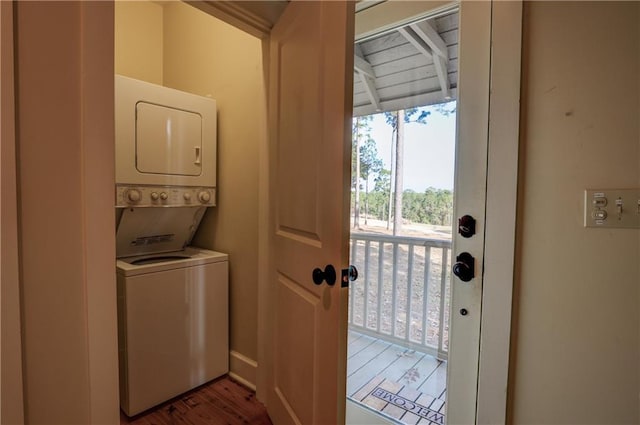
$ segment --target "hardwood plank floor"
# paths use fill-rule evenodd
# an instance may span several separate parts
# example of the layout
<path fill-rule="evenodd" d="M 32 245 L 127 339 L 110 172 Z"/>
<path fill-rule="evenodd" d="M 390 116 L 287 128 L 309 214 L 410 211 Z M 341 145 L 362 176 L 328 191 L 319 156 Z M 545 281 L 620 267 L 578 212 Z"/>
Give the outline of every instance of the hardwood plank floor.
<path fill-rule="evenodd" d="M 414 352 L 398 345 L 381 341 L 350 330 L 349 334 L 348 385 L 348 397 L 357 402 L 361 402 L 364 396 L 373 390 L 378 381 L 386 379 L 402 385 L 404 394 L 407 390 L 415 390 L 421 395 L 418 401 L 433 410 L 443 413 L 446 396 L 446 363 L 420 352 Z M 222 377 L 133 418 L 129 418 L 121 413 L 121 425 L 272 425 L 265 408 L 255 397 L 255 393 L 227 377 Z M 408 420 L 410 412 L 397 416 L 387 411 L 394 406 L 380 407 L 390 416 L 403 423 L 416 423 Z M 422 418 L 419 423 L 432 423 Z M 362 397 L 356 395 L 359 391 L 364 393 Z"/>
<path fill-rule="evenodd" d="M 272 425 L 265 408 L 255 397 L 254 392 L 225 376 L 195 389 L 176 398 L 168 401 L 142 414 L 129 418 L 121 412 L 121 425 L 131 424 L 136 425 Z"/>

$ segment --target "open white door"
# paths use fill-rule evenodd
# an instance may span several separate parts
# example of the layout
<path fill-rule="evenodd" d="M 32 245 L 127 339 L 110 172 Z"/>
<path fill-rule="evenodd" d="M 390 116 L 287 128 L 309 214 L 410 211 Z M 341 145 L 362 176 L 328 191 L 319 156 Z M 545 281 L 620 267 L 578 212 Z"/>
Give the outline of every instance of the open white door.
<path fill-rule="evenodd" d="M 348 265 L 348 219 L 350 170 L 353 61 L 353 2 L 291 2 L 271 32 L 269 81 L 270 188 L 269 192 L 270 214 L 269 246 L 270 250 L 268 318 L 268 374 L 267 407 L 274 424 L 335 424 L 344 423 L 346 343 L 346 289 L 340 289 L 340 270 Z M 316 268 L 324 269 L 331 264 L 338 273 L 334 284 L 314 284 L 311 272 Z"/>
<path fill-rule="evenodd" d="M 415 29 L 425 28 L 426 19 L 435 25 L 435 18 L 453 20 L 455 15 L 447 12 L 458 6 L 460 27 L 448 28 L 447 43 L 455 41 L 454 31 L 458 32 L 457 69 L 457 135 L 456 150 L 454 220 L 467 215 L 475 218 L 475 233 L 462 236 L 454 229 L 453 263 L 460 276 L 451 276 L 452 295 L 449 321 L 442 320 L 449 328 L 448 379 L 444 382 L 441 366 L 425 352 L 413 357 L 426 344 L 410 339 L 409 333 L 397 335 L 393 329 L 381 332 L 380 322 L 372 326 L 367 311 L 373 311 L 374 322 L 385 313 L 373 303 L 367 305 L 367 294 L 373 294 L 379 304 L 381 298 L 396 308 L 398 300 L 384 299 L 380 289 L 361 286 L 361 322 L 354 321 L 355 331 L 377 340 L 369 346 L 365 346 L 366 337 L 354 341 L 350 367 L 350 397 L 354 401 L 350 424 L 381 423 L 369 413 L 374 410 L 401 423 L 414 423 L 421 416 L 420 422 L 459 424 L 488 423 L 504 423 L 507 385 L 513 249 L 513 239 L 517 154 L 517 124 L 519 77 L 519 23 L 521 19 L 520 5 L 516 3 L 463 1 L 456 5 L 417 2 L 409 6 L 404 2 L 384 2 L 366 9 L 357 17 L 358 28 L 366 28 L 359 41 L 363 56 L 375 57 L 385 44 L 389 51 L 396 45 L 405 47 L 390 36 L 396 30 L 422 53 L 427 52 L 431 61 L 432 52 L 423 43 L 427 38 L 434 44 L 439 34 L 416 36 Z M 384 251 L 364 244 L 363 238 L 359 258 L 352 261 L 362 266 L 363 281 L 373 274 L 367 267 L 367 255 L 380 259 L 380 271 L 384 260 L 393 271 L 401 261 L 384 257 Z M 413 316 L 409 302 L 401 317 L 410 329 L 412 319 L 419 325 L 420 315 Z M 391 351 L 406 347 L 406 362 L 398 362 Z M 397 289 L 395 277 L 387 277 L 384 284 Z M 417 268 L 407 259 L 402 265 L 412 272 Z M 428 300 L 425 296 L 422 318 L 426 318 Z M 376 284 L 383 280 L 382 273 L 370 280 Z M 445 417 L 440 415 L 445 397 L 447 412 Z M 389 102 L 394 107 L 415 106 Z M 465 270 L 464 259 L 469 259 L 470 268 Z M 377 238 L 367 234 L 367 244 Z M 389 64 L 378 56 L 377 63 Z M 427 293 L 427 282 L 420 295 Z M 439 297 L 444 306 L 447 297 Z M 389 342 L 399 344 L 390 349 Z"/>

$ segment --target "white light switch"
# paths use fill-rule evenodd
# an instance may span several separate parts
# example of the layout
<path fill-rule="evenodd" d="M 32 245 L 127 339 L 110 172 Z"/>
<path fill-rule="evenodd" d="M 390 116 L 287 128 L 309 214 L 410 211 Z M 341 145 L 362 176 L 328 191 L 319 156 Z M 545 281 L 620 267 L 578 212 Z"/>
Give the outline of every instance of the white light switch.
<path fill-rule="evenodd" d="M 600 189 L 596 190 L 585 190 L 584 217 L 584 227 L 632 228 L 640 228 L 640 189 Z"/>

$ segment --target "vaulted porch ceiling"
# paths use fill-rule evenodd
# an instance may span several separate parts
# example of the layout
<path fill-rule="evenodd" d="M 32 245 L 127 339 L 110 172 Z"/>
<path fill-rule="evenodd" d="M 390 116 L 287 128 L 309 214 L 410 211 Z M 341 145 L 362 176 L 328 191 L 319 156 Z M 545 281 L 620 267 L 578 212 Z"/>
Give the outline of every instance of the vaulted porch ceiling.
<path fill-rule="evenodd" d="M 405 25 L 356 42 L 354 50 L 354 116 L 358 116 L 419 106 L 442 103 L 455 99 L 457 94 L 458 44 L 458 11 L 454 10 L 439 15 Z"/>

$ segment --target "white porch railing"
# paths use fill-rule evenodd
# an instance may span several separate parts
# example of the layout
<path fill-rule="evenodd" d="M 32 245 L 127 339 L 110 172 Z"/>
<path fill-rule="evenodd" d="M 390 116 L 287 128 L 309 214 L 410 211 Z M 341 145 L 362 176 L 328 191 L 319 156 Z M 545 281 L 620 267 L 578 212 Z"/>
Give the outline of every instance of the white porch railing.
<path fill-rule="evenodd" d="M 364 233 L 351 233 L 351 263 L 357 267 L 360 277 L 350 285 L 349 325 L 353 330 L 431 354 L 443 360 L 447 359 L 450 297 L 450 273 L 451 241 L 413 237 L 401 237 Z"/>

